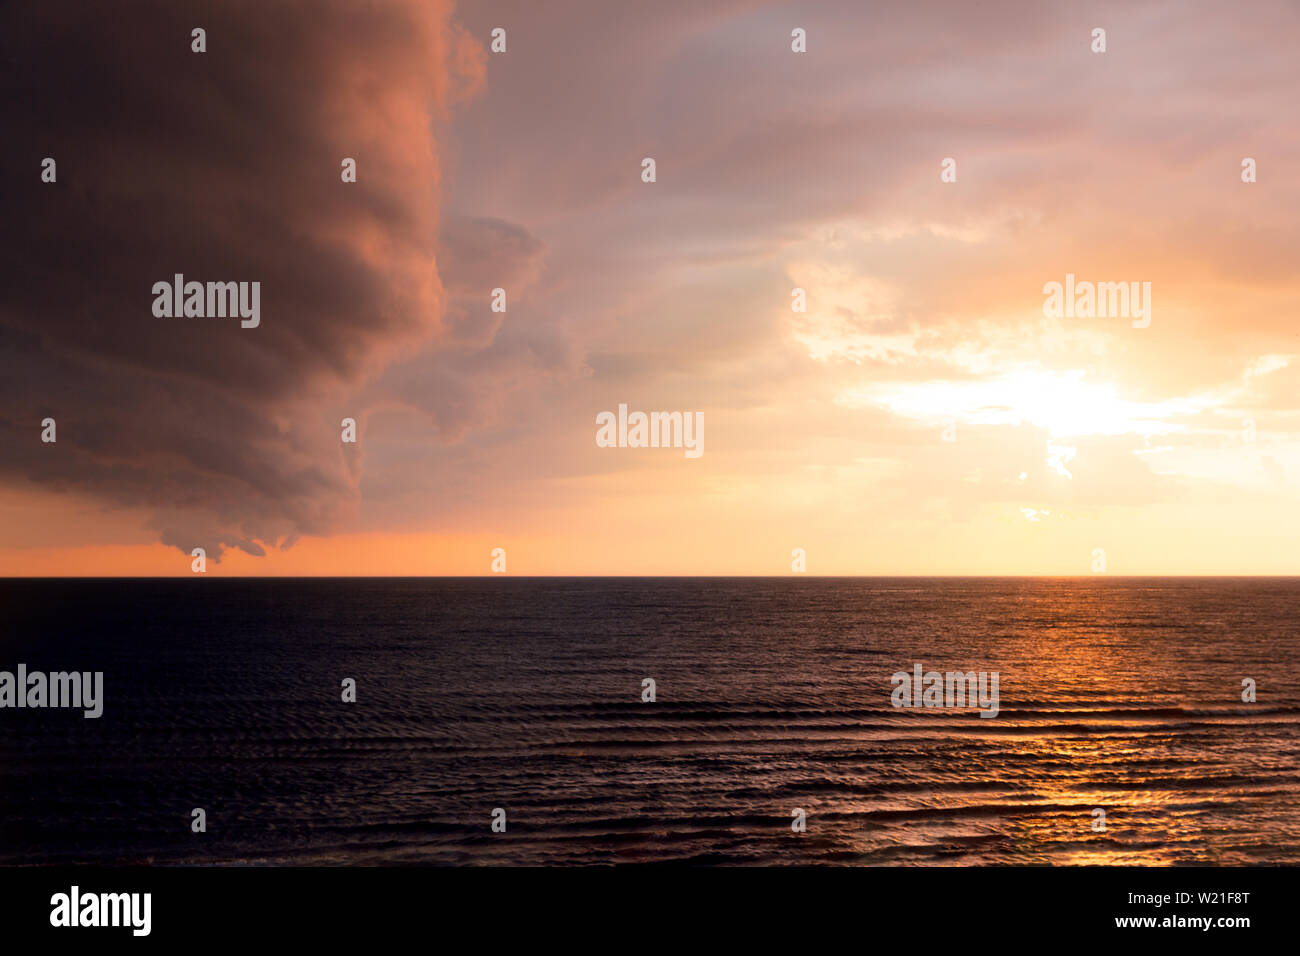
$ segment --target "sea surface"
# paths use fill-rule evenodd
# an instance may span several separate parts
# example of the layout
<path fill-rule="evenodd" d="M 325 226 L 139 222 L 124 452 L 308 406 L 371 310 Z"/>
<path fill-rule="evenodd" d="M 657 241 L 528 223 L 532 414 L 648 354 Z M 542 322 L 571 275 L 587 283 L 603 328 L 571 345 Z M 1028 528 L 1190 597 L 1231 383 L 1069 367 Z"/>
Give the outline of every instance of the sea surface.
<path fill-rule="evenodd" d="M 0 669 L 104 671 L 104 716 L 87 720 L 79 710 L 0 709 L 0 863 L 349 864 L 609 864 L 613 863 L 931 865 L 1044 864 L 1298 864 L 1300 850 L 1300 579 L 1012 578 L 483 578 L 0 580 Z M 999 672 L 1000 714 L 988 720 L 972 709 L 894 709 L 891 674 L 923 669 Z M 192 809 L 206 810 L 206 833 L 191 832 Z M 356 703 L 342 702 L 343 679 L 356 680 Z M 1244 678 L 1257 682 L 1257 702 L 1242 702 Z M 491 831 L 494 808 L 505 810 L 506 832 Z M 644 679 L 655 680 L 655 701 L 642 701 Z M 796 809 L 805 812 L 806 833 L 792 830 Z"/>

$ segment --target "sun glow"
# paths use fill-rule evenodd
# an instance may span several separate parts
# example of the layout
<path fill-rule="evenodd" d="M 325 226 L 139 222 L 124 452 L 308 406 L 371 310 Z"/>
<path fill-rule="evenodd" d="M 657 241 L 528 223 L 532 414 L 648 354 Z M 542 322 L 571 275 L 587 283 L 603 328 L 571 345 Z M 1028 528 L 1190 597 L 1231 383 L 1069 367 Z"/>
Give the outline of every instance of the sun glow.
<path fill-rule="evenodd" d="M 892 383 L 842 394 L 841 402 L 852 407 L 879 406 L 905 418 L 935 424 L 951 421 L 973 425 L 1019 425 L 1028 423 L 1045 429 L 1054 440 L 1073 436 L 1137 434 L 1143 438 L 1182 430 L 1171 418 L 1196 412 L 1200 406 L 1190 401 L 1141 402 L 1122 398 L 1114 383 L 1086 381 L 1082 369 L 1063 372 L 1028 370 L 1009 373 L 994 379 L 913 383 Z"/>

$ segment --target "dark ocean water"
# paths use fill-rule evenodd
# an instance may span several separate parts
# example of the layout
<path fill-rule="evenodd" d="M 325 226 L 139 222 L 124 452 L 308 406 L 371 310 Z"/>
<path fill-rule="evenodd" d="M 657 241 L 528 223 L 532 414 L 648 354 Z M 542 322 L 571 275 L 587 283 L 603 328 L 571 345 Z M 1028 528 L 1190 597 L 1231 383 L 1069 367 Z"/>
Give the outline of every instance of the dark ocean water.
<path fill-rule="evenodd" d="M 1104 579 L 420 579 L 0 581 L 0 670 L 103 670 L 105 706 L 100 720 L 65 710 L 0 710 L 0 862 L 566 864 L 649 862 L 808 864 L 1300 863 L 1300 579 Z M 1000 715 L 988 720 L 973 710 L 894 710 L 890 675 L 920 662 L 926 670 L 999 671 Z M 207 833 L 190 832 L 193 807 L 207 810 Z M 1241 680 L 1258 682 L 1258 703 L 1241 702 Z M 342 703 L 340 681 L 357 680 L 358 702 Z M 507 832 L 491 833 L 491 812 L 506 809 Z M 807 833 L 791 832 L 793 809 L 807 812 Z M 641 702 L 644 677 L 656 680 L 657 701 Z M 1093 808 L 1106 809 L 1106 832 L 1093 832 Z"/>

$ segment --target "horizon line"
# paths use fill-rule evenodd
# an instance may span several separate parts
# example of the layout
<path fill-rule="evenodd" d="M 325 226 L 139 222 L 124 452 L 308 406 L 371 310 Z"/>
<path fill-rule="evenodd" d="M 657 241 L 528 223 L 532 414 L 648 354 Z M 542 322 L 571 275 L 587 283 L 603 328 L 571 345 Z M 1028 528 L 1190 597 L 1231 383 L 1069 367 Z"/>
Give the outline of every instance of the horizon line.
<path fill-rule="evenodd" d="M 0 581 L 143 580 L 185 580 L 209 577 L 224 580 L 441 580 L 517 579 L 594 580 L 641 579 L 690 580 L 707 579 L 726 580 L 741 579 L 772 580 L 808 578 L 829 579 L 876 579 L 899 580 L 938 579 L 968 580 L 1035 579 L 1071 580 L 1081 578 L 1094 579 L 1157 579 L 1161 580 L 1238 578 L 1243 579 L 1300 579 L 1300 573 L 1258 574 L 1209 573 L 1205 574 L 1115 574 L 1110 573 L 1038 574 L 815 574 L 804 572 L 777 574 L 527 574 L 495 573 L 472 575 L 436 574 L 382 575 L 352 574 L 330 575 L 215 575 L 205 572 L 182 575 L 0 575 Z"/>

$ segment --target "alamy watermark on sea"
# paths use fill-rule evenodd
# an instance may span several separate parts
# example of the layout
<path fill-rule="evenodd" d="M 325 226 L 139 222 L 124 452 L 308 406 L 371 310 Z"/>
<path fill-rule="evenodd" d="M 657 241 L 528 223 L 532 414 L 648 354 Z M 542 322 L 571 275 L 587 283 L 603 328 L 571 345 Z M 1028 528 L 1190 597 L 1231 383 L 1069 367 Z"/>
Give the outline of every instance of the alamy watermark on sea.
<path fill-rule="evenodd" d="M 103 672 L 52 672 L 28 671 L 26 664 L 18 663 L 16 672 L 0 671 L 0 708 L 80 708 L 84 710 L 83 716 L 88 719 L 100 718 L 103 711 Z"/>
<path fill-rule="evenodd" d="M 925 672 L 922 663 L 916 663 L 911 674 L 902 671 L 894 673 L 891 678 L 894 689 L 891 695 L 891 703 L 896 708 L 953 708 L 980 707 L 980 718 L 994 718 L 999 712 L 999 672 L 965 672 L 951 671 L 944 673 L 933 671 Z"/>

